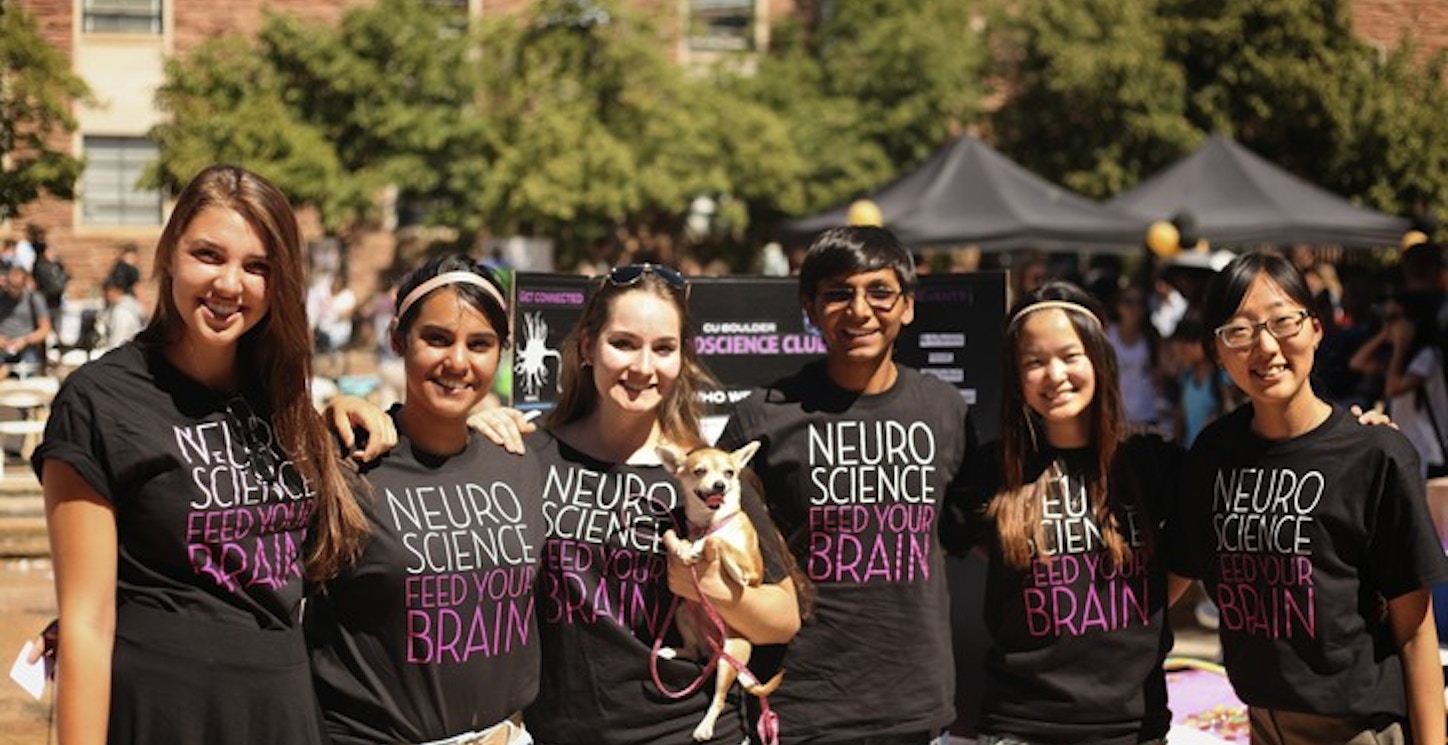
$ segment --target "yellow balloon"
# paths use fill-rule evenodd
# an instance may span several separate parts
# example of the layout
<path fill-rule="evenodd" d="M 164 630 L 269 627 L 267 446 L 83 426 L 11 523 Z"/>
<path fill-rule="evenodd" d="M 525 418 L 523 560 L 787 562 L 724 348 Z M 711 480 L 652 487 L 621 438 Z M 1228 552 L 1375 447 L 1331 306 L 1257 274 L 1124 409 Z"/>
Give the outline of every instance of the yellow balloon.
<path fill-rule="evenodd" d="M 1168 258 L 1180 252 L 1180 234 L 1178 230 L 1170 221 L 1156 221 L 1149 226 L 1146 235 L 1146 244 L 1153 253 L 1159 257 Z"/>
<path fill-rule="evenodd" d="M 883 226 L 883 216 L 881 210 L 877 204 L 871 200 L 863 199 L 853 202 L 850 206 L 848 212 L 848 225 L 853 226 L 873 226 L 878 227 Z"/>
<path fill-rule="evenodd" d="M 1417 230 L 1410 230 L 1403 235 L 1400 242 L 1400 250 L 1404 251 L 1420 243 L 1426 243 L 1430 240 L 1424 232 Z"/>

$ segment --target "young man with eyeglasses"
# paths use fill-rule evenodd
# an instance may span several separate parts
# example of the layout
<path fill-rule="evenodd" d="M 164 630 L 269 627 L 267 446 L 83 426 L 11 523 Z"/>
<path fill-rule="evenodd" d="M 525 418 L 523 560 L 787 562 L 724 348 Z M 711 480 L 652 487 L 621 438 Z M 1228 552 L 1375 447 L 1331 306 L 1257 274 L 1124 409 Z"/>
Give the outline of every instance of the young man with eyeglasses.
<path fill-rule="evenodd" d="M 720 446 L 733 448 L 755 439 L 762 444 L 751 464 L 762 480 L 772 516 L 817 590 L 817 607 L 788 649 L 785 682 L 769 701 L 779 716 L 783 743 L 870 743 L 874 745 L 921 745 L 945 741 L 942 732 L 954 719 L 954 676 L 944 555 L 937 541 L 936 522 L 975 439 L 966 404 L 955 388 L 894 362 L 893 353 L 901 329 L 913 320 L 916 275 L 911 256 L 888 230 L 873 226 L 827 230 L 813 243 L 800 270 L 800 298 L 806 314 L 825 340 L 828 356 L 756 392 L 740 403 L 721 436 Z"/>

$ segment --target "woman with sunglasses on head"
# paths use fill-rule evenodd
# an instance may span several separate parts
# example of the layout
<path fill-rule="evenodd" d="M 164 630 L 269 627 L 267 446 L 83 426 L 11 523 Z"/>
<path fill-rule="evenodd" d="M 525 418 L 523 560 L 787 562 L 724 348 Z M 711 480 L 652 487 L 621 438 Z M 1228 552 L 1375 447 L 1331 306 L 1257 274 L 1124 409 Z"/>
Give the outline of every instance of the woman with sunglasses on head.
<path fill-rule="evenodd" d="M 1205 296 L 1204 322 L 1215 331 L 1206 349 L 1245 394 L 1249 403 L 1209 425 L 1197 438 L 1185 464 L 1180 513 L 1169 522 L 1172 571 L 1202 580 L 1219 608 L 1224 662 L 1238 697 L 1248 705 L 1253 744 L 1444 743 L 1445 736 L 1444 683 L 1428 587 L 1448 577 L 1448 565 L 1428 510 L 1416 451 L 1403 435 L 1388 427 L 1357 428 L 1350 415 L 1316 396 L 1310 377 L 1323 330 L 1305 280 L 1284 256 L 1254 251 L 1238 257 L 1212 279 Z"/>
<path fill-rule="evenodd" d="M 687 743 L 704 715 L 714 688 L 710 680 L 690 696 L 674 699 L 656 685 L 650 670 L 651 645 L 671 629 L 661 627 L 676 591 L 692 598 L 695 593 L 687 571 L 669 558 L 661 538 L 684 506 L 677 481 L 661 464 L 657 449 L 667 446 L 684 452 L 705 444 L 700 434 L 697 395 L 710 379 L 695 354 L 688 316 L 686 280 L 669 268 L 646 264 L 616 268 L 600 280 L 563 349 L 561 397 L 542 430 L 529 436 L 527 448 L 544 462 L 544 506 L 549 532 L 539 604 L 543 662 L 541 690 L 526 719 L 538 742 L 548 745 Z M 799 627 L 799 614 L 788 555 L 757 495 L 746 492 L 745 510 L 759 530 L 766 561 L 765 585 L 742 588 L 723 579 L 716 559 L 699 564 L 701 591 L 732 628 L 756 644 L 787 643 Z M 680 691 L 703 674 L 705 660 L 659 659 L 658 680 L 668 691 Z M 737 696 L 733 693 L 708 742 L 735 745 L 748 740 Z"/>
<path fill-rule="evenodd" d="M 337 744 L 466 742 L 487 745 L 531 743 L 521 724 L 521 711 L 537 692 L 540 657 L 533 589 L 545 538 L 537 459 L 512 456 L 468 428 L 468 416 L 490 391 L 509 332 L 509 315 L 502 288 L 467 256 L 451 255 L 432 260 L 406 277 L 400 285 L 390 340 L 406 371 L 406 398 L 389 412 L 401 437 L 398 446 L 363 467 L 358 499 L 369 520 L 370 534 L 358 559 L 327 584 L 306 605 L 305 627 L 317 692 L 330 741 Z"/>
<path fill-rule="evenodd" d="M 140 337 L 70 374 L 54 400 L 44 441 L 32 459 L 44 487 L 63 642 L 58 671 L 58 729 L 61 745 L 109 743 L 319 743 L 322 739 L 298 617 L 304 581 L 327 579 L 355 554 L 366 524 L 344 481 L 328 435 L 308 396 L 311 345 L 302 297 L 303 262 L 296 220 L 284 195 L 263 178 L 235 166 L 217 165 L 200 172 L 182 193 L 158 242 L 154 270 L 160 285 L 155 316 Z"/>
<path fill-rule="evenodd" d="M 1170 724 L 1162 662 L 1172 643 L 1165 615 L 1169 602 L 1157 528 L 1177 487 L 1175 477 L 1182 451 L 1154 435 L 1129 435 L 1118 382 L 1115 353 L 1096 301 L 1072 284 L 1051 282 L 1024 297 L 1009 316 L 1003 361 L 1002 433 L 969 468 L 978 513 L 965 517 L 971 534 L 990 551 L 983 612 L 994 643 L 988 653 L 979 741 L 984 745 L 1131 745 L 1163 742 Z"/>

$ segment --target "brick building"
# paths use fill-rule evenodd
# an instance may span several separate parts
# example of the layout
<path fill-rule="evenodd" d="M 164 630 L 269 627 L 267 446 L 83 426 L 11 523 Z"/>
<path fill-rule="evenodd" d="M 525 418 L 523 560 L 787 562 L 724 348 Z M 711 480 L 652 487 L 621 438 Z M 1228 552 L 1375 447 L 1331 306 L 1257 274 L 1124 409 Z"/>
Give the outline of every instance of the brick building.
<path fill-rule="evenodd" d="M 156 154 L 156 146 L 144 138 L 149 129 L 163 118 L 153 101 L 164 76 L 164 59 L 189 52 L 210 39 L 229 32 L 256 33 L 267 12 L 289 12 L 307 20 L 334 22 L 350 7 L 373 0 L 17 0 L 0 0 L 17 4 L 35 16 L 46 40 L 70 59 L 74 70 L 88 83 L 99 102 L 77 107 L 78 132 L 61 144 L 89 160 L 74 202 L 49 199 L 30 205 L 17 220 L 0 224 L 0 237 L 20 238 L 27 223 L 45 227 L 53 253 L 67 265 L 73 278 L 67 294 L 72 301 L 94 301 L 99 295 L 99 284 L 124 242 L 140 246 L 143 274 L 148 276 L 153 247 L 167 216 L 168 203 L 161 193 L 134 189 L 135 180 Z M 795 0 L 633 0 L 642 4 L 677 3 L 683 23 L 672 55 L 680 63 L 700 63 L 766 46 L 770 15 L 794 11 Z M 367 236 L 351 255 L 352 284 L 364 298 L 372 288 L 377 269 L 391 263 L 393 246 L 389 236 Z M 465 9 L 472 15 L 509 12 L 528 6 L 533 0 L 431 0 L 439 5 Z M 303 231 L 310 238 L 320 238 L 321 229 L 303 213 Z"/>
<path fill-rule="evenodd" d="M 142 248 L 143 266 L 149 267 L 151 249 L 164 221 L 168 204 L 160 193 L 134 190 L 135 179 L 157 151 L 143 136 L 163 115 L 154 107 L 154 92 L 163 80 L 163 60 L 184 53 L 229 30 L 255 33 L 267 11 L 290 12 L 310 20 L 334 21 L 349 7 L 372 0 L 12 0 L 36 15 L 46 39 L 66 55 L 100 100 L 98 106 L 82 106 L 76 112 L 80 127 L 67 146 L 89 158 L 76 201 L 42 200 L 9 225 L 0 224 L 0 236 L 20 236 L 27 222 L 46 227 L 53 249 L 71 270 L 70 298 L 77 300 L 98 296 L 98 284 L 123 242 L 133 242 Z M 817 12 L 825 0 L 632 0 L 641 4 L 677 3 L 681 21 L 672 55 L 683 64 L 704 63 L 767 46 L 770 20 L 783 14 Z M 1448 37 L 1448 3 L 1441 0 L 1354 0 L 1354 23 L 1364 37 L 1386 49 L 1412 31 L 1427 54 L 1440 50 Z M 353 285 L 365 297 L 379 267 L 391 262 L 391 238 L 375 235 L 352 254 Z M 533 0 L 432 0 L 443 6 L 465 7 L 470 14 L 509 12 L 527 6 Z M 304 229 L 310 237 L 319 237 L 320 229 L 303 217 Z"/>

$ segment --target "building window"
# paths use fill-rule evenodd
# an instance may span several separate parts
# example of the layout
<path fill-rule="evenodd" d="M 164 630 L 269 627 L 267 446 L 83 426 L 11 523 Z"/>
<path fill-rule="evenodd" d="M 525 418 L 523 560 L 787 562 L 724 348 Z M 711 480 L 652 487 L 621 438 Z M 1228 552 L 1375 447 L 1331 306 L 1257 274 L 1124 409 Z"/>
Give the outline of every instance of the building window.
<path fill-rule="evenodd" d="M 158 35 L 162 33 L 162 0 L 83 0 L 83 31 L 87 33 L 114 33 Z"/>
<path fill-rule="evenodd" d="M 754 49 L 754 27 L 755 15 L 754 0 L 690 0 L 689 35 L 689 45 L 694 50 L 745 51 Z"/>
<path fill-rule="evenodd" d="M 144 190 L 135 186 L 146 167 L 158 158 L 158 147 L 153 143 L 141 137 L 108 137 L 88 136 L 83 139 L 87 163 L 82 180 L 82 222 L 87 225 L 122 226 L 156 226 L 162 223 L 162 196 L 158 190 Z"/>

